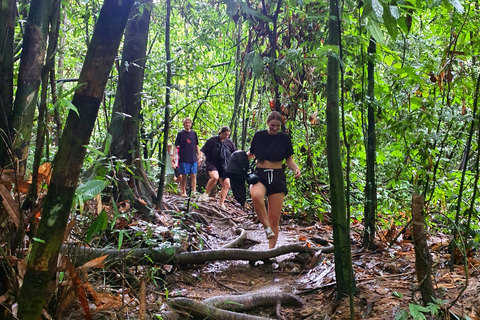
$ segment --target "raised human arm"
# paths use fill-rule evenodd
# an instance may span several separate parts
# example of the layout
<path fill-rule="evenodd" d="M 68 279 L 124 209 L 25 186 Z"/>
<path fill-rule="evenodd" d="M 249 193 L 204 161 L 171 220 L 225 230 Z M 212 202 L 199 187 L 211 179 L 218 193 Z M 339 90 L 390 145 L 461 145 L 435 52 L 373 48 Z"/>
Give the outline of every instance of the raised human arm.
<path fill-rule="evenodd" d="M 292 156 L 290 156 L 286 159 L 286 163 L 289 168 L 293 171 L 294 171 L 295 175 L 295 179 L 298 179 L 300 177 L 301 173 L 300 169 L 299 168 L 294 161 Z"/>

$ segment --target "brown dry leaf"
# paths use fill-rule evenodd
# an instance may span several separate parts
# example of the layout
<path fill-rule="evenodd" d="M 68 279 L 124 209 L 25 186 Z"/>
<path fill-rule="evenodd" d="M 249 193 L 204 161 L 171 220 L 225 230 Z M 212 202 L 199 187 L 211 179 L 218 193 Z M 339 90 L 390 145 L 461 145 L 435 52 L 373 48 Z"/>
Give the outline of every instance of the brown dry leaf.
<path fill-rule="evenodd" d="M 380 294 L 385 295 L 383 294 L 388 294 L 389 292 L 390 291 L 384 288 L 378 287 L 380 288 L 376 288 L 375 291 Z"/>
<path fill-rule="evenodd" d="M 90 294 L 92 298 L 94 303 L 97 307 L 101 305 L 101 303 L 99 300 L 97 293 L 90 283 L 89 282 L 85 282 L 83 286 L 86 291 Z"/>
<path fill-rule="evenodd" d="M 73 283 L 74 288 L 77 293 L 77 296 L 84 311 L 86 320 L 92 320 L 92 317 L 90 311 L 89 304 L 87 298 L 86 293 L 81 280 L 77 273 L 73 264 L 68 260 L 66 262 L 67 269 L 69 273 Z"/>
<path fill-rule="evenodd" d="M 456 288 L 456 285 L 452 283 L 438 283 L 437 286 L 439 288 L 449 289 L 453 289 Z"/>
<path fill-rule="evenodd" d="M 95 199 L 97 203 L 97 214 L 100 214 L 102 212 L 103 208 L 101 196 L 102 195 L 98 194 L 95 197 Z"/>
<path fill-rule="evenodd" d="M 20 225 L 20 213 L 18 205 L 15 201 L 10 193 L 7 189 L 3 184 L 0 184 L 0 195 L 2 199 L 2 202 L 11 220 L 14 224 L 14 226 L 15 224 L 17 231 Z"/>
<path fill-rule="evenodd" d="M 79 270 L 84 271 L 88 270 L 90 268 L 103 268 L 104 266 L 104 261 L 108 255 L 104 255 L 104 256 L 99 257 L 87 262 L 79 268 Z"/>
<path fill-rule="evenodd" d="M 98 300 L 99 301 L 104 305 L 96 309 L 98 310 L 103 309 L 109 309 L 113 308 L 114 309 L 118 308 L 122 306 L 122 299 L 119 297 L 109 293 L 103 293 L 97 292 L 97 296 Z"/>
<path fill-rule="evenodd" d="M 20 193 L 25 193 L 25 195 L 29 191 L 31 186 L 31 182 L 27 181 L 17 181 L 16 186 L 16 187 Z"/>
<path fill-rule="evenodd" d="M 66 230 L 64 236 L 63 242 L 65 242 L 68 238 L 70 235 L 73 228 L 75 224 L 76 219 L 72 219 L 68 224 L 66 228 Z"/>
<path fill-rule="evenodd" d="M 39 182 L 43 182 L 43 181 L 48 185 L 49 185 L 51 177 L 52 169 L 51 163 L 45 163 L 41 165 L 38 170 L 38 180 Z"/>
<path fill-rule="evenodd" d="M 126 200 L 118 204 L 118 208 L 119 212 L 123 213 L 127 212 L 130 208 L 130 204 L 128 200 Z"/>
<path fill-rule="evenodd" d="M 10 191 L 15 180 L 15 171 L 12 169 L 4 169 L 2 170 L 1 171 L 0 180 L 0 184 L 4 185 Z"/>

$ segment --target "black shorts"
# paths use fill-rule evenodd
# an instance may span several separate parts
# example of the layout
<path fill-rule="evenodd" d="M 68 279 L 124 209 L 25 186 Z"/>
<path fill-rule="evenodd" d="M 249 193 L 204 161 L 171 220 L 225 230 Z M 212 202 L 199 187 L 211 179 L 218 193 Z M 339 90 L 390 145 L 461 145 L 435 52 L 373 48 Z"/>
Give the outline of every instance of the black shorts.
<path fill-rule="evenodd" d="M 219 175 L 219 177 L 223 179 L 227 178 L 226 171 L 224 170 L 223 169 L 221 165 L 214 165 L 216 164 L 209 162 L 207 162 L 205 163 L 207 172 L 216 171 L 218 171 Z"/>
<path fill-rule="evenodd" d="M 256 168 L 255 172 L 258 176 L 260 181 L 266 188 L 266 194 L 267 196 L 271 194 L 282 193 L 282 191 L 286 195 L 288 191 L 286 183 L 286 178 L 285 174 L 284 169 L 270 169 Z"/>
<path fill-rule="evenodd" d="M 176 177 L 180 176 L 180 172 L 178 167 L 177 167 L 174 169 L 175 173 L 175 177 Z"/>

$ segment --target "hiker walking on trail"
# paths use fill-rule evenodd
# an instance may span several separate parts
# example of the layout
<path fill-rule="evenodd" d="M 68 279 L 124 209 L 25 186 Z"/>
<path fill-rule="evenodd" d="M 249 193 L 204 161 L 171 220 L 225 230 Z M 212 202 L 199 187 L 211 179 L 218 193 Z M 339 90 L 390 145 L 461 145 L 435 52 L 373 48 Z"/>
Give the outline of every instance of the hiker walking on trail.
<path fill-rule="evenodd" d="M 220 181 L 221 187 L 219 204 L 222 209 L 225 209 L 225 199 L 230 188 L 230 180 L 226 174 L 226 167 L 231 154 L 236 151 L 236 147 L 229 138 L 231 130 L 228 126 L 225 126 L 220 129 L 217 136 L 210 137 L 200 151 L 206 156 L 206 169 L 210 177 L 207 183 L 205 191 L 199 198 L 200 201 L 208 201 L 210 193 L 218 181 Z"/>
<path fill-rule="evenodd" d="M 196 132 L 192 130 L 192 120 L 188 117 L 183 120 L 184 129 L 177 134 L 174 146 L 179 147 L 178 155 L 179 155 L 178 165 L 180 177 L 180 190 L 182 196 L 187 196 L 186 187 L 187 175 L 190 175 L 191 181 L 191 191 L 196 193 L 196 176 L 200 152 L 198 144 L 198 138 Z"/>
<path fill-rule="evenodd" d="M 293 148 L 290 137 L 283 132 L 279 132 L 283 120 L 282 116 L 279 112 L 273 111 L 267 118 L 268 129 L 256 132 L 252 140 L 250 150 L 247 154 L 249 159 L 256 158 L 256 168 L 255 172 L 258 176 L 259 182 L 250 186 L 250 191 L 255 211 L 260 221 L 264 226 L 270 249 L 274 248 L 278 239 L 280 218 L 283 205 L 284 198 L 288 191 L 286 183 L 286 178 L 283 166 L 283 161 L 286 160 L 286 164 L 295 174 L 296 179 L 300 178 L 301 173 L 299 168 L 293 160 Z M 266 208 L 264 198 L 266 194 L 268 201 L 268 213 Z"/>

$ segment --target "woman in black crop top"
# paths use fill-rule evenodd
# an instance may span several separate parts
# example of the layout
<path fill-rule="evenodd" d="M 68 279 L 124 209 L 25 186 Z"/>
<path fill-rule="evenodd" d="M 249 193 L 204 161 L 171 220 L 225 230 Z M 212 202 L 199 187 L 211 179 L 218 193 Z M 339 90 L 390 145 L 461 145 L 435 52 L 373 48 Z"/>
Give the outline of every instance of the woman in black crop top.
<path fill-rule="evenodd" d="M 285 174 L 282 166 L 284 159 L 289 168 L 295 172 L 295 178 L 298 179 L 301 173 L 299 168 L 293 160 L 293 149 L 290 137 L 284 133 L 279 132 L 282 122 L 282 116 L 279 112 L 273 111 L 267 119 L 268 130 L 259 131 L 255 133 L 251 145 L 250 150 L 247 154 L 249 159 L 256 158 L 257 160 L 256 172 L 260 181 L 250 187 L 250 191 L 255 211 L 260 221 L 264 226 L 270 249 L 275 247 L 278 238 L 280 217 L 283 205 L 284 198 L 288 191 L 286 184 Z M 267 212 L 264 200 L 265 194 L 268 199 L 268 212 Z"/>

